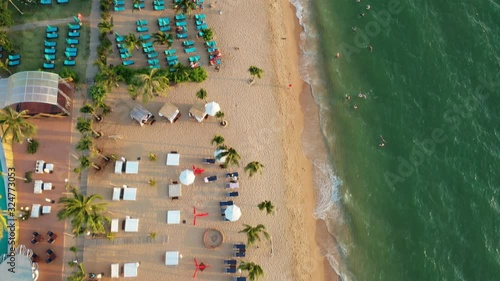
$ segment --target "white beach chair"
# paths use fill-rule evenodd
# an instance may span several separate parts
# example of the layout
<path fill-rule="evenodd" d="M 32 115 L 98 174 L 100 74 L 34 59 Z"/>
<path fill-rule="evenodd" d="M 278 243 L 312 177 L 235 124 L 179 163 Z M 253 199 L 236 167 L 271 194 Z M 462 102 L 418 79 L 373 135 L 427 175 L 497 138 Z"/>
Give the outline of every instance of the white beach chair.
<path fill-rule="evenodd" d="M 111 278 L 119 278 L 119 264 L 111 264 Z"/>

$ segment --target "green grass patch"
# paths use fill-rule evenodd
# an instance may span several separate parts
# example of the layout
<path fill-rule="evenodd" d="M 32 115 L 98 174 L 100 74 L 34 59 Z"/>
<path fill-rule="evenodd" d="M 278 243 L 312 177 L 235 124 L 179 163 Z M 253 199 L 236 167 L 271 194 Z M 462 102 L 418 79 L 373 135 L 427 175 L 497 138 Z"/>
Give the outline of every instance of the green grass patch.
<path fill-rule="evenodd" d="M 9 33 L 10 38 L 12 38 L 14 48 L 16 53 L 21 55 L 21 64 L 18 66 L 9 68 L 13 73 L 23 71 L 43 70 L 42 65 L 45 61 L 44 54 L 45 27 L 40 28 L 18 31 Z M 89 48 L 90 30 L 89 26 L 83 25 L 80 31 L 79 44 L 74 47 L 78 47 L 78 55 L 76 58 L 76 66 L 67 68 L 72 68 L 77 72 L 80 77 L 85 77 L 85 73 L 89 52 Z M 51 70 L 44 70 L 56 73 L 60 72 L 64 66 L 63 63 L 65 59 L 65 48 L 70 46 L 65 43 L 68 30 L 67 24 L 57 26 L 59 27 L 59 38 L 55 40 L 53 39 L 48 41 L 57 41 L 55 68 Z"/>
<path fill-rule="evenodd" d="M 52 5 L 40 5 L 38 0 L 36 4 L 27 4 L 23 1 L 17 0 L 11 0 L 23 13 L 22 15 L 11 5 L 9 5 L 9 9 L 11 10 L 15 25 L 24 23 L 65 18 L 75 16 L 79 13 L 86 17 L 90 16 L 91 0 L 70 0 L 68 4 L 57 4 L 57 0 L 52 0 Z"/>

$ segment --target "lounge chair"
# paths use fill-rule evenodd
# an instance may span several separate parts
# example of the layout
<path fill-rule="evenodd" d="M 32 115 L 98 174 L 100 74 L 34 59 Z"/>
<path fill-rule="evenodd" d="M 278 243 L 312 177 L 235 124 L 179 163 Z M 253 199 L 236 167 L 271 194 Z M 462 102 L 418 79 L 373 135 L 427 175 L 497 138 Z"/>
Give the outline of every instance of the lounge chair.
<path fill-rule="evenodd" d="M 164 51 L 165 55 L 168 55 L 166 56 L 176 54 L 176 50 L 174 49 L 169 49 L 171 50 L 166 50 Z"/>
<path fill-rule="evenodd" d="M 219 203 L 221 207 L 225 206 L 229 206 L 234 205 L 234 202 L 232 201 L 222 201 Z"/>
<path fill-rule="evenodd" d="M 149 65 L 154 65 L 159 64 L 159 60 L 157 59 L 149 59 L 148 62 Z"/>
<path fill-rule="evenodd" d="M 158 23 L 159 27 L 168 26 L 170 22 L 168 17 L 164 17 L 166 18 L 160 18 L 158 19 Z"/>
<path fill-rule="evenodd" d="M 122 64 L 125 66 L 133 65 L 135 63 L 134 60 L 125 60 L 127 61 L 122 61 Z"/>
<path fill-rule="evenodd" d="M 194 63 L 199 61 L 200 60 L 200 56 L 191 56 L 193 57 L 189 57 L 189 61 Z"/>
<path fill-rule="evenodd" d="M 136 23 L 137 26 L 143 26 L 148 25 L 148 20 L 137 20 Z"/>
<path fill-rule="evenodd" d="M 246 253 L 247 252 L 235 252 L 234 254 L 233 252 L 233 257 L 236 257 L 240 258 L 241 257 L 245 257 Z"/>
<path fill-rule="evenodd" d="M 183 46 L 187 47 L 192 46 L 194 45 L 194 41 L 192 40 L 187 40 L 183 42 Z"/>
<path fill-rule="evenodd" d="M 197 37 L 203 37 L 204 35 L 205 34 L 201 31 L 197 33 Z"/>
<path fill-rule="evenodd" d="M 229 259 L 231 260 L 224 260 L 223 264 L 226 265 L 236 265 L 237 263 L 237 261 L 233 259 Z"/>
<path fill-rule="evenodd" d="M 81 27 L 80 24 L 74 24 L 68 23 L 68 29 L 71 30 L 80 30 Z"/>
<path fill-rule="evenodd" d="M 66 38 L 66 43 L 70 45 L 78 45 L 79 43 L 79 39 L 70 38 Z"/>
<path fill-rule="evenodd" d="M 51 257 L 47 259 L 46 262 L 48 264 L 52 263 L 55 259 L 55 257 Z"/>
<path fill-rule="evenodd" d="M 173 66 L 179 63 L 177 59 L 176 60 L 168 61 L 168 65 L 171 66 Z M 172 71 L 170 72 L 176 72 L 174 71 L 176 70 Z"/>
<path fill-rule="evenodd" d="M 208 29 L 208 25 L 207 24 L 203 24 L 203 25 L 196 26 L 196 29 L 199 31 L 206 29 Z"/>
<path fill-rule="evenodd" d="M 146 26 L 138 26 L 137 28 L 137 32 L 148 32 L 149 30 L 150 29 Z"/>
<path fill-rule="evenodd" d="M 164 1 L 162 0 L 156 0 L 152 2 L 154 3 L 152 4 L 157 5 L 164 5 Z"/>
<path fill-rule="evenodd" d="M 226 269 L 225 267 L 223 271 L 226 273 L 236 273 L 237 269 L 236 267 L 227 267 Z"/>
<path fill-rule="evenodd" d="M 139 3 L 141 4 L 135 4 L 134 3 L 133 8 L 138 10 L 139 9 L 143 9 L 145 8 L 145 4 L 143 3 Z"/>
<path fill-rule="evenodd" d="M 57 3 L 60 4 L 65 4 L 69 3 L 69 0 L 57 0 Z"/>
<path fill-rule="evenodd" d="M 119 51 L 120 54 L 124 54 L 129 53 L 129 50 L 125 48 L 120 48 Z"/>
<path fill-rule="evenodd" d="M 46 33 L 49 33 L 58 32 L 58 27 L 56 26 L 49 26 L 49 24 L 46 28 Z"/>
<path fill-rule="evenodd" d="M 160 11 L 165 10 L 165 6 L 163 5 L 155 5 L 153 6 L 155 11 Z"/>
<path fill-rule="evenodd" d="M 233 281 L 246 281 L 247 280 L 246 277 L 233 277 Z"/>
<path fill-rule="evenodd" d="M 216 45 L 216 41 L 208 41 L 210 42 L 206 42 L 205 44 L 207 47 L 214 48 Z"/>
<path fill-rule="evenodd" d="M 44 63 L 43 66 L 44 69 L 53 69 L 55 68 L 55 64 L 53 63 Z"/>
<path fill-rule="evenodd" d="M 80 32 L 78 31 L 70 31 L 72 32 L 68 32 L 68 37 L 78 37 L 80 36 Z"/>
<path fill-rule="evenodd" d="M 47 33 L 46 36 L 47 39 L 54 39 L 58 38 L 58 33 L 54 32 L 52 33 Z"/>
<path fill-rule="evenodd" d="M 238 243 L 240 244 L 233 244 L 233 248 L 236 249 L 240 250 L 241 251 L 245 251 L 246 249 L 246 245 L 242 243 Z"/>
<path fill-rule="evenodd" d="M 217 176 L 211 176 L 209 177 L 205 177 L 204 179 L 205 183 L 212 182 L 217 180 Z"/>
<path fill-rule="evenodd" d="M 206 15 L 204 14 L 195 14 L 194 18 L 197 20 L 205 19 L 206 17 Z"/>
<path fill-rule="evenodd" d="M 125 10 L 125 7 L 123 6 L 115 6 L 114 9 L 116 12 L 120 12 Z"/>
<path fill-rule="evenodd" d="M 65 60 L 63 64 L 65 65 L 63 66 L 74 66 L 76 65 L 76 61 L 72 60 Z"/>
<path fill-rule="evenodd" d="M 77 56 L 77 53 L 75 52 L 65 52 L 65 56 L 69 59 L 73 58 Z"/>
<path fill-rule="evenodd" d="M 121 0 L 120 1 L 116 0 L 114 2 L 115 7 L 116 6 L 121 6 L 125 5 L 125 1 Z"/>
<path fill-rule="evenodd" d="M 181 14 L 175 15 L 175 19 L 179 21 L 187 19 L 186 18 L 186 17 L 182 12 Z"/>
<path fill-rule="evenodd" d="M 178 27 L 182 27 L 187 26 L 187 22 L 183 21 L 179 21 L 174 24 Z"/>
<path fill-rule="evenodd" d="M 202 163 L 205 164 L 213 164 L 215 163 L 215 159 L 213 158 L 204 158 Z"/>
<path fill-rule="evenodd" d="M 44 54 L 54 54 L 56 53 L 56 49 L 54 48 L 45 48 L 44 50 Z"/>
<path fill-rule="evenodd" d="M 192 48 L 187 48 L 185 49 L 185 53 L 192 53 L 196 52 L 196 48 L 194 47 L 190 47 Z"/>
<path fill-rule="evenodd" d="M 165 58 L 167 59 L 165 60 L 170 61 L 176 60 L 179 58 L 176 56 L 170 56 Z"/>
<path fill-rule="evenodd" d="M 120 268 L 119 264 L 111 264 L 111 276 L 109 277 L 114 278 L 119 278 L 119 266 Z"/>
<path fill-rule="evenodd" d="M 151 52 L 153 53 L 148 53 L 147 55 L 148 59 L 150 59 L 158 57 L 158 53 L 156 52 Z"/>
<path fill-rule="evenodd" d="M 238 197 L 239 193 L 238 195 L 238 192 L 228 192 L 227 194 L 226 192 L 226 197 Z"/>
<path fill-rule="evenodd" d="M 228 182 L 230 183 L 226 183 L 226 188 L 239 188 L 239 183 L 237 182 Z"/>
<path fill-rule="evenodd" d="M 154 64 L 156 65 L 150 65 L 149 68 L 152 69 L 159 69 L 162 67 L 158 64 Z M 172 197 L 172 199 L 178 199 L 178 197 Z"/>
<path fill-rule="evenodd" d="M 186 33 L 178 33 L 177 35 L 176 33 L 176 38 L 179 39 L 184 39 L 188 38 L 188 34 Z"/>
<path fill-rule="evenodd" d="M 125 37 L 124 36 L 116 35 L 115 34 L 115 39 L 117 43 L 119 43 L 125 40 Z"/>
<path fill-rule="evenodd" d="M 66 47 L 65 52 L 73 52 L 77 53 L 78 52 L 78 48 L 72 47 Z"/>
<path fill-rule="evenodd" d="M 166 32 L 171 30 L 170 26 L 161 26 L 163 27 L 159 27 L 159 30 L 163 32 Z"/>
<path fill-rule="evenodd" d="M 239 176 L 238 172 L 235 172 L 231 173 L 226 173 L 226 178 L 238 177 Z"/>
<path fill-rule="evenodd" d="M 140 35 L 139 38 L 141 41 L 146 41 L 150 39 L 151 39 L 151 35 L 149 34 L 142 34 L 144 35 Z"/>
<path fill-rule="evenodd" d="M 9 55 L 8 58 L 10 60 L 18 60 L 22 57 L 18 54 L 13 54 L 15 55 Z"/>
<path fill-rule="evenodd" d="M 44 5 L 48 5 L 52 4 L 52 0 L 40 0 L 40 4 Z"/>
<path fill-rule="evenodd" d="M 146 53 L 150 53 L 155 51 L 154 47 L 145 47 L 147 48 L 143 48 L 143 52 Z"/>
<path fill-rule="evenodd" d="M 46 250 L 46 254 L 49 255 L 55 254 L 51 249 L 47 249 L 49 250 Z"/>
<path fill-rule="evenodd" d="M 56 58 L 55 54 L 45 54 L 44 57 L 46 60 L 51 61 L 56 59 Z"/>
<path fill-rule="evenodd" d="M 127 59 L 133 56 L 129 53 L 127 52 L 125 53 L 120 54 L 121 59 Z"/>
<path fill-rule="evenodd" d="M 144 48 L 148 47 L 152 47 L 153 45 L 153 43 L 151 42 L 145 42 L 147 43 L 142 43 L 142 47 Z"/>

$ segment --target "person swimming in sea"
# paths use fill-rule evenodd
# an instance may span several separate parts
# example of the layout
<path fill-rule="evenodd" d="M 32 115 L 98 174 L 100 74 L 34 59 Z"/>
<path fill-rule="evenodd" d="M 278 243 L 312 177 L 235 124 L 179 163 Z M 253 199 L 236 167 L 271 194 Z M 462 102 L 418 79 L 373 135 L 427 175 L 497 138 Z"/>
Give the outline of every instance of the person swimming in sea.
<path fill-rule="evenodd" d="M 382 135 L 380 135 L 380 140 L 379 147 L 384 147 L 386 142 Z"/>
<path fill-rule="evenodd" d="M 346 101 L 348 101 L 352 98 L 350 96 L 346 94 L 345 97 Z"/>
<path fill-rule="evenodd" d="M 369 5 L 367 5 L 366 8 L 366 10 L 370 10 L 371 6 Z"/>

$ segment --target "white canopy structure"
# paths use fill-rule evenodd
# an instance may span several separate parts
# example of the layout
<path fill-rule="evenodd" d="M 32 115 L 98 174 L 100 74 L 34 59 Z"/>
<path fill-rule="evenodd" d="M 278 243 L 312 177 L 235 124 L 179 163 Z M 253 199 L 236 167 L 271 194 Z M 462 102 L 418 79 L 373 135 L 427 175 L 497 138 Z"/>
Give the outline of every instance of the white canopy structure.
<path fill-rule="evenodd" d="M 60 83 L 65 85 L 68 89 L 72 90 L 72 87 L 63 80 L 58 74 L 49 72 L 39 71 L 26 71 L 16 73 L 5 79 L 0 79 L 0 109 L 14 104 L 33 103 L 41 103 L 55 106 L 62 112 L 67 115 L 71 115 L 69 111 L 71 103 L 71 99 L 59 87 Z M 46 113 L 56 113 L 54 112 L 43 112 Z"/>
<path fill-rule="evenodd" d="M 230 205 L 232 206 L 228 206 L 224 212 L 226 219 L 228 219 L 230 221 L 238 221 L 241 216 L 241 210 L 238 206 L 234 205 Z"/>
<path fill-rule="evenodd" d="M 215 116 L 217 112 L 221 110 L 220 105 L 216 102 L 210 102 L 206 104 L 205 105 L 205 113 L 209 115 L 210 116 Z"/>
<path fill-rule="evenodd" d="M 179 110 L 176 106 L 170 103 L 166 102 L 163 106 L 159 111 L 159 116 L 164 117 L 168 119 L 170 123 L 174 123 L 180 111 Z"/>
<path fill-rule="evenodd" d="M 133 262 L 135 263 L 125 263 L 124 266 L 124 277 L 137 277 L 138 275 L 138 271 L 139 263 L 137 262 Z"/>
<path fill-rule="evenodd" d="M 127 217 L 125 221 L 125 227 L 124 231 L 127 232 L 138 232 L 139 219 L 135 218 L 133 218 Z"/>
<path fill-rule="evenodd" d="M 179 263 L 179 252 L 177 251 L 167 251 L 165 255 L 165 265 L 178 265 Z"/>
<path fill-rule="evenodd" d="M 193 183 L 195 179 L 195 175 L 193 171 L 188 169 L 183 171 L 182 171 L 179 177 L 180 182 L 185 185 L 189 185 Z"/>
<path fill-rule="evenodd" d="M 135 120 L 142 126 L 147 123 L 151 121 L 152 122 L 150 119 L 154 119 L 154 117 L 151 112 L 144 108 L 140 105 L 136 105 L 132 110 L 130 113 L 130 117 L 134 120 Z"/>
<path fill-rule="evenodd" d="M 196 103 L 198 104 L 193 105 L 191 109 L 189 111 L 189 116 L 195 118 L 198 122 L 202 122 L 205 118 L 207 115 L 205 111 L 205 105 L 200 103 Z"/>
<path fill-rule="evenodd" d="M 137 188 L 124 188 L 123 191 L 123 200 L 133 201 L 137 199 L 136 198 Z"/>
<path fill-rule="evenodd" d="M 4 277 L 0 280 L 19 281 L 35 281 L 39 278 L 38 264 L 33 262 L 32 262 L 31 258 L 33 254 L 32 250 L 27 248 L 23 245 L 19 245 L 12 254 L 15 256 L 7 256 L 7 254 L 0 255 L 0 275 Z M 15 274 L 10 270 L 15 269 Z"/>
<path fill-rule="evenodd" d="M 227 151 L 228 150 L 224 150 L 218 149 L 214 152 L 214 158 L 220 163 L 224 163 L 226 160 L 227 156 L 224 156 L 219 159 L 218 157 L 219 155 L 220 154 Z"/>

